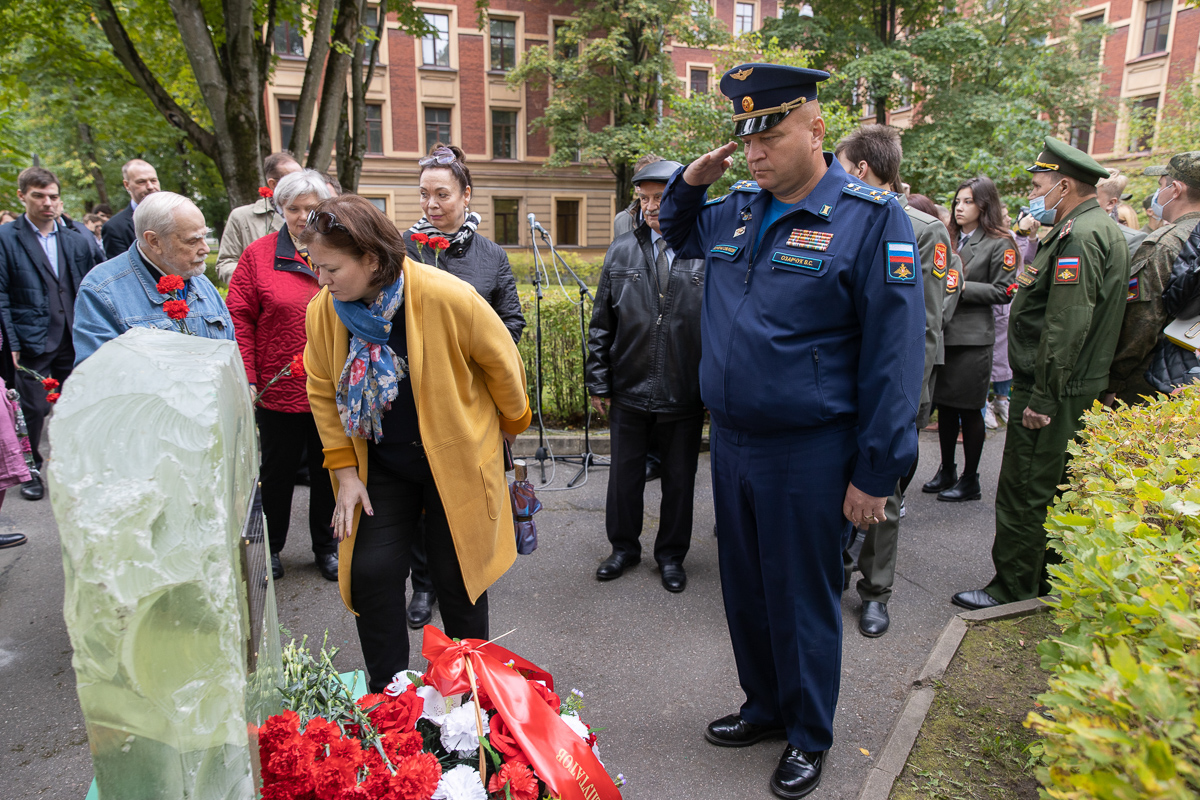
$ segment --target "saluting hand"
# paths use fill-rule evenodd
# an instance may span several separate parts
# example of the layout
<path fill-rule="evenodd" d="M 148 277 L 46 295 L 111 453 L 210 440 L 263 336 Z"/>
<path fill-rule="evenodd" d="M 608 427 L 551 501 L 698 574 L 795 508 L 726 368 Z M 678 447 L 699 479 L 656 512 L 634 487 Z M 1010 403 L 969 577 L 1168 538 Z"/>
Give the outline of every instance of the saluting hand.
<path fill-rule="evenodd" d="M 710 152 L 693 161 L 685 170 L 683 178 L 686 183 L 693 186 L 708 186 L 720 179 L 732 165 L 732 156 L 738 148 L 739 144 L 734 140 L 725 145 Z"/>

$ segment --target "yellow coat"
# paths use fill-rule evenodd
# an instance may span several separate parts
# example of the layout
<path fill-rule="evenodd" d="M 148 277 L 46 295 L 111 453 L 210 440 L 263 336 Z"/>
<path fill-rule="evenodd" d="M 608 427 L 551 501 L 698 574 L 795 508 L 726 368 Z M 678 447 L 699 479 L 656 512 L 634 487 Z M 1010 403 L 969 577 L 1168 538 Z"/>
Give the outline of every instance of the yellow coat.
<path fill-rule="evenodd" d="M 514 435 L 527 429 L 531 420 L 523 364 L 511 336 L 497 315 L 470 285 L 448 273 L 405 258 L 403 311 L 407 334 L 408 360 L 422 442 L 446 513 L 468 594 L 473 602 L 513 564 L 516 554 L 513 516 L 504 470 L 501 428 Z M 309 304 L 306 317 L 307 341 L 304 358 L 309 401 L 323 444 L 324 460 L 336 495 L 339 486 L 332 470 L 355 466 L 365 486 L 367 482 L 368 441 L 346 436 L 335 402 L 335 389 L 348 356 L 350 334 L 337 315 L 329 291 L 323 288 Z M 353 612 L 350 579 L 354 544 L 362 506 L 355 508 L 353 534 L 339 546 L 339 589 L 346 607 Z"/>

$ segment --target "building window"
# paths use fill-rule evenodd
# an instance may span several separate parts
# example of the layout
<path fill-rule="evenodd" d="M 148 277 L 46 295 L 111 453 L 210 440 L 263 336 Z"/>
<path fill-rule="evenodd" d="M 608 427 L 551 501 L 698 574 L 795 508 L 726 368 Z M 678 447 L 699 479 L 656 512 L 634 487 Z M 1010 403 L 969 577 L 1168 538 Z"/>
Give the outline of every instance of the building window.
<path fill-rule="evenodd" d="M 708 93 L 709 89 L 709 71 L 702 69 L 692 69 L 690 77 L 690 92 L 692 95 Z"/>
<path fill-rule="evenodd" d="M 1146 5 L 1146 12 L 1141 55 L 1165 51 L 1167 48 L 1170 18 L 1173 4 L 1172 0 L 1150 0 Z"/>
<path fill-rule="evenodd" d="M 387 200 L 383 197 L 367 197 L 366 199 L 382 213 L 387 214 Z"/>
<path fill-rule="evenodd" d="M 737 2 L 735 8 L 734 33 L 738 35 L 752 32 L 754 28 L 755 7 L 753 3 Z"/>
<path fill-rule="evenodd" d="M 1079 55 L 1081 60 L 1086 63 L 1094 63 L 1099 60 L 1101 53 L 1101 40 L 1104 21 L 1103 14 L 1093 16 L 1080 20 L 1080 28 L 1083 35 L 1083 41 Z"/>
<path fill-rule="evenodd" d="M 566 41 L 567 37 L 566 32 L 571 23 L 564 21 L 556 21 L 553 28 L 554 34 L 554 50 L 556 58 L 565 59 L 571 59 L 577 57 L 579 52 L 579 48 L 577 43 Z"/>
<path fill-rule="evenodd" d="M 449 38 L 449 14 L 424 13 L 424 17 L 427 24 L 432 28 L 432 32 L 422 38 L 422 62 L 424 66 L 443 67 L 450 67 Z"/>
<path fill-rule="evenodd" d="M 365 109 L 365 124 L 367 140 L 366 153 L 376 155 L 384 154 L 383 134 L 382 106 L 378 104 L 368 104 Z"/>
<path fill-rule="evenodd" d="M 276 25 L 274 32 L 274 48 L 276 55 L 304 57 L 304 46 L 303 37 L 300 31 L 287 22 L 281 22 Z"/>
<path fill-rule="evenodd" d="M 1070 138 L 1070 145 L 1085 153 L 1089 152 L 1090 144 L 1091 126 L 1090 122 L 1084 121 L 1080 121 L 1071 127 Z"/>
<path fill-rule="evenodd" d="M 519 199 L 502 199 L 496 198 L 494 202 L 494 217 L 495 221 L 494 240 L 497 244 L 506 245 L 519 245 Z"/>
<path fill-rule="evenodd" d="M 1156 119 L 1159 102 L 1158 95 L 1145 98 L 1133 105 L 1133 111 L 1131 123 L 1132 140 L 1130 149 L 1136 152 L 1145 152 L 1151 150 L 1156 123 Z"/>
<path fill-rule="evenodd" d="M 492 110 L 492 117 L 493 159 L 517 159 L 516 132 L 517 113 L 513 111 Z"/>
<path fill-rule="evenodd" d="M 450 144 L 451 128 L 451 110 L 447 108 L 436 108 L 426 107 L 425 112 L 425 139 L 427 152 L 435 143 Z"/>
<path fill-rule="evenodd" d="M 516 57 L 516 24 L 515 20 L 491 19 L 490 26 L 491 70 L 508 71 L 515 67 Z"/>
<path fill-rule="evenodd" d="M 277 102 L 279 121 L 281 148 L 287 149 L 291 141 L 295 124 L 297 111 L 297 100 L 291 100 L 279 99 Z"/>
<path fill-rule="evenodd" d="M 557 200 L 555 207 L 556 222 L 555 229 L 556 238 L 558 246 L 577 246 L 579 242 L 579 200 Z"/>

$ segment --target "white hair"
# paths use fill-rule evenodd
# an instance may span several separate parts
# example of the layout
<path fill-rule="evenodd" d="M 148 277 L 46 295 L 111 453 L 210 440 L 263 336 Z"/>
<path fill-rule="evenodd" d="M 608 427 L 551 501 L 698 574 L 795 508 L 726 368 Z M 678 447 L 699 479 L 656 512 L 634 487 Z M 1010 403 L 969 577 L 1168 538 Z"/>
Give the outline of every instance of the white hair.
<path fill-rule="evenodd" d="M 144 234 L 148 231 L 153 231 L 160 236 L 165 236 L 173 232 L 176 226 L 176 212 L 184 207 L 199 210 L 192 201 L 186 197 L 172 192 L 160 191 L 148 195 L 135 209 L 133 216 L 136 240 L 144 240 Z"/>
<path fill-rule="evenodd" d="M 324 175 L 314 169 L 304 169 L 288 174 L 279 180 L 274 190 L 273 197 L 276 209 L 282 214 L 284 207 L 299 197 L 310 194 L 314 195 L 320 200 L 329 199 L 332 195 L 328 184 Z"/>

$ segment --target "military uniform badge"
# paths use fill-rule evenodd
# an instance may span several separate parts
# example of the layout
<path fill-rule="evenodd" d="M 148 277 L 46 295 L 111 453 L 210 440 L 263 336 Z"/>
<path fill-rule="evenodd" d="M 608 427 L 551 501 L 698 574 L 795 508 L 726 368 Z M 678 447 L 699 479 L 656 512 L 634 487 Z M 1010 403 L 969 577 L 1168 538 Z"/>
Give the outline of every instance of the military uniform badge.
<path fill-rule="evenodd" d="M 934 252 L 934 261 L 932 271 L 933 275 L 939 280 L 945 277 L 947 273 L 947 246 L 940 242 L 935 245 Z"/>
<path fill-rule="evenodd" d="M 737 228 L 733 234 L 734 238 L 744 234 L 746 230 L 745 226 Z"/>
<path fill-rule="evenodd" d="M 959 271 L 953 268 L 948 271 L 946 289 L 947 294 L 951 294 L 957 291 L 959 283 Z"/>
<path fill-rule="evenodd" d="M 1073 226 L 1074 219 L 1069 220 L 1060 232 L 1058 239 L 1060 240 L 1064 238 L 1069 235 Z"/>
<path fill-rule="evenodd" d="M 799 229 L 793 229 L 786 242 L 787 246 L 823 252 L 827 250 L 832 239 L 833 232 L 822 232 Z"/>
<path fill-rule="evenodd" d="M 887 264 L 887 281 L 893 283 L 914 283 L 916 275 L 916 261 L 913 244 L 904 242 L 886 242 Z"/>
<path fill-rule="evenodd" d="M 1010 271 L 1014 269 L 1017 263 L 1017 252 L 1013 249 L 1005 249 L 1003 256 L 1003 264 L 1006 271 Z"/>
<path fill-rule="evenodd" d="M 1079 280 L 1080 259 L 1077 257 L 1061 257 L 1056 260 L 1054 276 L 1054 284 L 1077 284 Z"/>
<path fill-rule="evenodd" d="M 1129 280 L 1127 298 L 1127 302 L 1137 302 L 1140 298 L 1140 287 L 1138 275 L 1134 275 Z"/>

